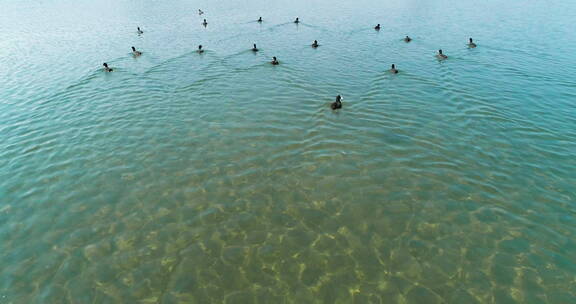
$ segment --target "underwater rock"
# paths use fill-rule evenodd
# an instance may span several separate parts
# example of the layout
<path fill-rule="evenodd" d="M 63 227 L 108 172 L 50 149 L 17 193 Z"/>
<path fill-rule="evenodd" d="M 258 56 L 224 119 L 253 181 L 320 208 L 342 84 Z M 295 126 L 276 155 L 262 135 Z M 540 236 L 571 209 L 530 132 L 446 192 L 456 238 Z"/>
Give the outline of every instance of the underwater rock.
<path fill-rule="evenodd" d="M 104 257 L 105 256 L 109 255 L 111 251 L 111 246 L 109 241 L 101 241 L 101 242 L 89 245 L 83 248 L 85 249 L 83 250 L 84 256 L 88 261 L 93 262 Z"/>
<path fill-rule="evenodd" d="M 257 254 L 258 258 L 264 262 L 266 262 L 271 263 L 276 261 L 280 254 L 280 250 L 276 247 L 272 245 L 264 245 L 259 248 L 258 249 Z"/>
<path fill-rule="evenodd" d="M 224 303 L 227 304 L 237 304 L 254 303 L 254 295 L 246 291 L 237 291 L 239 292 L 234 292 L 230 294 L 226 295 Z"/>
<path fill-rule="evenodd" d="M 443 303 L 443 299 L 429 289 L 422 286 L 416 286 L 409 291 L 406 297 L 408 303 L 428 303 L 432 304 L 439 303 L 437 304 Z"/>
<path fill-rule="evenodd" d="M 252 245 L 257 244 L 261 244 L 265 242 L 268 237 L 268 233 L 264 231 L 253 231 L 248 233 L 245 240 L 246 244 Z"/>
<path fill-rule="evenodd" d="M 312 265 L 307 265 L 303 272 L 301 273 L 301 277 L 300 279 L 303 284 L 310 287 L 316 284 L 320 278 L 324 273 L 324 271 L 319 267 Z"/>
<path fill-rule="evenodd" d="M 223 259 L 225 263 L 232 265 L 238 266 L 243 264 L 248 253 L 248 248 L 244 247 L 237 246 L 234 246 L 230 247 L 224 248 L 222 255 L 222 259 Z"/>
<path fill-rule="evenodd" d="M 464 290 L 460 289 L 457 289 L 451 296 L 448 302 L 448 303 L 452 304 L 464 303 L 475 304 L 479 304 L 480 302 L 474 297 L 471 294 Z"/>

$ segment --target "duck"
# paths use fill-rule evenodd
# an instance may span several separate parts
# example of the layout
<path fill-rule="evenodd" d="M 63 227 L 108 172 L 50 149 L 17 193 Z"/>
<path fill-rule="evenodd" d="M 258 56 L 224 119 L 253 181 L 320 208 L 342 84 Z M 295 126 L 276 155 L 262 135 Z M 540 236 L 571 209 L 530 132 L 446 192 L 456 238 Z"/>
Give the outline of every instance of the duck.
<path fill-rule="evenodd" d="M 393 64 L 392 63 L 391 68 L 389 71 L 394 74 L 400 73 L 398 72 L 400 71 L 396 69 L 395 64 Z"/>
<path fill-rule="evenodd" d="M 279 62 L 276 57 L 273 57 L 273 60 L 271 62 L 272 65 L 279 65 Z"/>
<path fill-rule="evenodd" d="M 469 42 L 468 46 L 471 48 L 475 48 L 478 46 L 474 43 L 472 38 L 469 38 Z"/>
<path fill-rule="evenodd" d="M 109 67 L 107 63 L 103 63 L 104 69 L 106 72 L 112 72 L 113 70 L 113 69 Z"/>
<path fill-rule="evenodd" d="M 252 52 L 253 51 L 254 52 L 258 52 L 259 50 L 256 45 L 257 44 L 253 44 Z"/>
<path fill-rule="evenodd" d="M 198 13 L 199 15 L 203 15 L 205 13 L 200 9 L 198 9 Z"/>
<path fill-rule="evenodd" d="M 413 39 L 408 36 L 407 35 L 404 39 L 405 43 L 406 41 L 407 43 L 413 41 L 411 40 Z"/>
<path fill-rule="evenodd" d="M 380 24 L 376 24 L 378 25 L 373 28 L 378 31 L 381 29 L 381 25 Z"/>
<path fill-rule="evenodd" d="M 205 18 L 202 24 L 202 25 L 206 27 L 207 25 L 208 24 L 206 19 Z"/>
<path fill-rule="evenodd" d="M 142 55 L 142 52 L 136 50 L 134 46 L 130 47 L 132 48 L 132 53 L 134 57 L 137 57 Z"/>
<path fill-rule="evenodd" d="M 443 51 L 441 49 L 437 52 L 439 53 L 435 56 L 439 59 L 444 60 L 442 59 L 447 59 L 448 57 L 447 55 L 443 54 Z"/>
<path fill-rule="evenodd" d="M 299 18 L 297 17 L 294 22 L 296 24 L 300 23 Z"/>
<path fill-rule="evenodd" d="M 143 34 L 144 32 L 139 28 L 141 27 L 137 27 L 137 30 L 138 34 Z"/>
<path fill-rule="evenodd" d="M 316 40 L 314 40 L 313 44 L 311 45 L 314 49 L 315 48 L 319 47 L 318 41 Z"/>
<path fill-rule="evenodd" d="M 331 105 L 331 109 L 333 110 L 337 109 L 341 109 L 342 108 L 342 104 L 341 99 L 342 101 L 342 96 L 337 94 L 335 102 L 334 101 Z"/>
<path fill-rule="evenodd" d="M 200 54 L 201 54 L 205 51 L 202 49 L 204 47 L 201 45 L 199 45 L 198 48 L 197 52 Z"/>
<path fill-rule="evenodd" d="M 262 17 L 259 17 L 258 21 L 257 19 L 257 22 L 262 23 L 263 21 Z"/>

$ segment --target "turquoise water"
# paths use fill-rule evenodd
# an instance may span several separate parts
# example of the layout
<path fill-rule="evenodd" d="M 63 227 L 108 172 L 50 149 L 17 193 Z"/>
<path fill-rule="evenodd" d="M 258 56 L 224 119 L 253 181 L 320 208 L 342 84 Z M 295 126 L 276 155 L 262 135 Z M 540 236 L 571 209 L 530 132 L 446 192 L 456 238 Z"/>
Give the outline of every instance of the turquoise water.
<path fill-rule="evenodd" d="M 0 4 L 0 297 L 0 303 L 576 303 L 576 48 L 575 1 L 458 1 L 454 0 L 332 1 L 112 1 L 2 0 Z M 334 112 L 328 107 L 338 93 L 344 96 L 344 109 Z M 441 63 L 433 56 L 440 47 L 450 57 Z M 397 76 L 386 72 L 393 62 L 401 70 Z M 102 62 L 108 62 L 116 71 L 103 73 Z M 479 48 L 467 49 L 468 37 L 473 37 Z M 131 45 L 144 53 L 133 59 Z M 316 50 L 309 46 L 315 38 L 322 45 Z M 201 55 L 194 52 L 200 43 L 207 51 Z M 256 55 L 249 50 L 255 42 L 261 50 Z M 406 34 L 415 39 L 407 44 L 401 40 Z M 280 66 L 267 63 L 277 55 Z M 290 22 L 300 16 L 300 26 Z M 138 36 L 137 25 L 146 33 Z"/>

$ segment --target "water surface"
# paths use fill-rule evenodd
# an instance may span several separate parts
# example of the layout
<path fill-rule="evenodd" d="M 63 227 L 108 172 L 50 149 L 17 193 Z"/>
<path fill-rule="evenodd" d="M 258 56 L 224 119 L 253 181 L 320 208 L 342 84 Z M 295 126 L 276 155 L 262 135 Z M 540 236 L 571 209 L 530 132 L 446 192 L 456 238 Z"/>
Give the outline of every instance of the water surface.
<path fill-rule="evenodd" d="M 0 303 L 576 303 L 576 116 L 575 3 L 571 1 L 457 1 L 453 0 L 329 1 L 114 1 L 2 0 L 0 16 Z M 338 93 L 344 96 L 344 109 L 334 112 L 328 106 Z M 440 47 L 450 58 L 442 63 L 433 57 Z M 393 62 L 401 70 L 397 76 L 385 72 Z M 131 45 L 145 53 L 137 59 L 130 55 Z M 101 63 L 108 62 L 116 71 L 104 74 Z M 466 47 L 469 36 L 479 45 L 475 50 Z M 256 42 L 261 51 L 254 55 L 249 49 Z M 201 55 L 194 52 L 200 43 L 207 51 Z M 314 39 L 322 45 L 317 50 L 309 47 Z M 406 34 L 414 39 L 409 45 L 401 40 Z M 282 65 L 267 64 L 276 55 Z M 137 25 L 146 33 L 137 36 Z M 300 16 L 300 26 L 291 22 Z M 380 22 L 382 31 L 372 30 Z"/>

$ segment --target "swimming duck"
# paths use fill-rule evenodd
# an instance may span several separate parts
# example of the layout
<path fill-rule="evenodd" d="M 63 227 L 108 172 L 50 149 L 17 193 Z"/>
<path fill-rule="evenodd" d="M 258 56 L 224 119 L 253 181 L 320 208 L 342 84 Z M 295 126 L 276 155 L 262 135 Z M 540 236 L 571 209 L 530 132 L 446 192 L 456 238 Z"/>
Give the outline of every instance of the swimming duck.
<path fill-rule="evenodd" d="M 134 57 L 137 57 L 142 55 L 142 52 L 136 50 L 134 46 L 130 47 L 132 48 L 132 53 Z"/>
<path fill-rule="evenodd" d="M 279 65 L 279 63 L 276 57 L 273 57 L 273 60 L 271 62 L 272 65 Z"/>
<path fill-rule="evenodd" d="M 208 24 L 206 19 L 205 18 L 202 24 L 202 25 L 206 27 L 207 25 Z"/>
<path fill-rule="evenodd" d="M 258 21 L 257 19 L 257 22 L 262 23 L 263 22 L 262 17 L 259 17 Z"/>
<path fill-rule="evenodd" d="M 378 25 L 373 28 L 378 31 L 379 30 L 381 29 L 381 25 L 380 24 L 376 24 Z"/>
<path fill-rule="evenodd" d="M 391 68 L 389 71 L 394 74 L 400 73 L 398 72 L 400 71 L 396 69 L 395 64 L 393 64 L 392 63 Z"/>
<path fill-rule="evenodd" d="M 331 104 L 331 109 L 333 109 L 333 110 L 342 108 L 342 101 L 341 103 L 342 98 L 341 95 L 339 95 L 336 97 L 336 101 Z"/>
<path fill-rule="evenodd" d="M 316 40 L 315 39 L 312 45 L 313 48 L 315 48 L 319 47 L 318 41 Z"/>
<path fill-rule="evenodd" d="M 141 27 L 137 27 L 137 30 L 138 34 L 143 34 L 144 32 L 139 28 Z"/>
<path fill-rule="evenodd" d="M 295 23 L 297 24 L 300 23 L 299 18 L 297 17 L 294 22 Z"/>
<path fill-rule="evenodd" d="M 478 46 L 474 43 L 472 38 L 469 38 L 469 43 L 468 45 L 470 48 L 474 48 Z"/>
<path fill-rule="evenodd" d="M 404 39 L 404 41 L 408 43 L 409 42 L 411 42 L 412 38 L 411 38 L 408 36 L 407 35 Z"/>
<path fill-rule="evenodd" d="M 199 45 L 198 48 L 197 52 L 201 54 L 202 53 L 204 52 L 202 45 Z"/>
<path fill-rule="evenodd" d="M 259 50 L 256 45 L 257 44 L 253 44 L 252 52 L 253 51 L 254 52 L 258 52 Z"/>
<path fill-rule="evenodd" d="M 447 59 L 448 57 L 447 55 L 443 54 L 443 51 L 441 49 L 437 52 L 439 53 L 435 56 L 439 59 Z"/>
<path fill-rule="evenodd" d="M 205 13 L 200 9 L 198 9 L 198 11 L 199 15 L 203 15 Z"/>
<path fill-rule="evenodd" d="M 107 63 L 103 63 L 104 68 L 106 72 L 112 72 L 113 70 L 113 69 L 109 67 Z"/>

